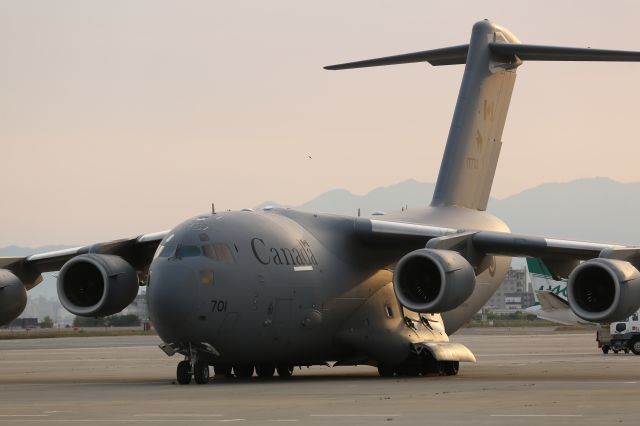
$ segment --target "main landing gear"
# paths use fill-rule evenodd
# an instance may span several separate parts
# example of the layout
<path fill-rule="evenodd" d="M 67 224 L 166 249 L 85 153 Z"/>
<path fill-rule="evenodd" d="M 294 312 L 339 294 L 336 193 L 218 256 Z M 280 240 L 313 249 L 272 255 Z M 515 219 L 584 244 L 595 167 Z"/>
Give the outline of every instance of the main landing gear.
<path fill-rule="evenodd" d="M 459 361 L 438 361 L 434 359 L 431 353 L 423 352 L 420 356 L 414 355 L 410 356 L 406 361 L 398 365 L 391 365 L 382 363 L 378 365 L 378 372 L 381 377 L 392 377 L 397 376 L 401 377 L 424 376 L 448 376 L 457 375 L 459 370 Z"/>
<path fill-rule="evenodd" d="M 248 379 L 254 376 L 254 372 L 260 378 L 272 378 L 277 371 L 279 378 L 287 378 L 291 376 L 293 372 L 293 365 L 283 364 L 279 365 L 271 364 L 259 364 L 254 366 L 253 364 L 240 364 L 236 365 L 220 364 L 215 364 L 214 369 L 215 377 L 229 378 L 236 377 L 242 379 Z M 196 384 L 205 384 L 209 382 L 209 365 L 203 361 L 198 360 L 197 353 L 193 353 L 191 357 L 186 357 L 186 359 L 178 363 L 176 373 L 178 384 L 185 385 L 191 383 L 192 376 Z"/>

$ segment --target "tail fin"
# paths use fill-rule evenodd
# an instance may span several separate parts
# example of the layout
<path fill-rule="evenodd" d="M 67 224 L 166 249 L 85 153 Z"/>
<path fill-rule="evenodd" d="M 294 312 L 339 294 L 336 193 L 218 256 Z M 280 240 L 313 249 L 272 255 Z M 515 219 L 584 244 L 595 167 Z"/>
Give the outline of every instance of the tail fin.
<path fill-rule="evenodd" d="M 519 43 L 519 40 L 507 31 L 487 21 L 481 21 L 473 27 L 465 69 L 433 198 L 432 205 L 453 205 L 480 210 L 486 210 L 490 192 L 502 143 L 501 138 L 515 81 L 517 67 L 522 62 L 507 57 L 506 61 L 497 60 L 488 48 L 489 43 Z"/>
<path fill-rule="evenodd" d="M 551 293 L 566 301 L 568 297 L 567 294 L 567 284 L 566 280 L 555 280 L 547 267 L 542 260 L 535 258 L 530 258 L 526 258 L 527 266 L 530 275 L 532 287 L 534 294 L 541 291 L 546 291 Z"/>
<path fill-rule="evenodd" d="M 502 143 L 501 139 L 517 71 L 523 60 L 562 61 L 640 61 L 640 52 L 617 51 L 530 45 L 521 44 L 517 38 L 506 29 L 486 20 L 477 22 L 473 27 L 470 44 L 330 66 L 324 68 L 334 70 L 419 62 L 426 61 L 434 65 L 466 64 L 457 102 L 432 202 L 433 206 L 451 205 L 480 210 L 486 209 Z"/>

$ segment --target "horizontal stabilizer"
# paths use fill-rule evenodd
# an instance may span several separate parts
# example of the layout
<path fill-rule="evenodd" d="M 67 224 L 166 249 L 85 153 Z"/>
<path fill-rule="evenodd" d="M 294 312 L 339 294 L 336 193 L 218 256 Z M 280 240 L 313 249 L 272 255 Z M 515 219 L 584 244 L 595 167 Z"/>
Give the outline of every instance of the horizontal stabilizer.
<path fill-rule="evenodd" d="M 455 46 L 431 50 L 365 60 L 323 67 L 328 70 L 337 70 L 369 67 L 391 65 L 421 62 L 428 62 L 433 66 L 446 65 L 465 64 L 469 46 L 469 44 Z"/>
<path fill-rule="evenodd" d="M 627 61 L 631 62 L 636 61 L 640 61 L 640 52 L 632 51 L 628 51 L 582 48 L 534 45 L 524 44 L 490 43 L 489 47 L 493 54 L 506 57 L 516 57 L 524 61 L 530 60 L 541 61 L 618 61 L 622 62 Z"/>
<path fill-rule="evenodd" d="M 516 63 L 518 59 L 524 61 L 604 61 L 627 62 L 640 61 L 640 52 L 615 50 L 550 46 L 510 43 L 499 43 L 493 42 L 488 44 L 489 49 L 497 60 L 505 60 Z M 467 59 L 469 44 L 391 56 L 340 64 L 323 67 L 328 70 L 338 70 L 412 63 L 427 62 L 434 66 L 465 64 Z"/>

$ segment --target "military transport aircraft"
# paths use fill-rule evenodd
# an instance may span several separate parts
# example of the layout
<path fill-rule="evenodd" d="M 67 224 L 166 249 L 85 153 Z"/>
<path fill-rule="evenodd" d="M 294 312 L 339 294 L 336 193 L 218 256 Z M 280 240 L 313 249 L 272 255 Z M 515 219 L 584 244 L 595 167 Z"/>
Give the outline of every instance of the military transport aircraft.
<path fill-rule="evenodd" d="M 293 366 L 370 364 L 377 367 L 381 376 L 458 373 L 459 361 L 475 361 L 468 348 L 447 338 L 481 308 L 504 279 L 512 255 L 541 258 L 556 277 L 568 277 L 568 303 L 575 314 L 587 321 L 602 322 L 625 318 L 640 306 L 640 248 L 510 234 L 508 225 L 485 211 L 502 142 L 501 138 L 517 70 L 524 61 L 640 61 L 640 52 L 554 47 L 523 44 L 507 29 L 485 20 L 474 24 L 469 44 L 326 67 L 332 70 L 427 61 L 434 66 L 465 64 L 464 74 L 431 206 L 368 218 L 309 213 L 287 209 L 267 209 L 204 214 L 189 219 L 169 231 L 54 252 L 0 260 L 0 319 L 5 323 L 21 313 L 28 290 L 40 282 L 42 272 L 59 270 L 57 288 L 60 301 L 71 313 L 84 316 L 105 316 L 119 312 L 133 300 L 141 285 L 145 285 L 150 316 L 168 355 L 179 353 L 185 357 L 177 366 L 178 383 L 207 383 L 211 364 L 216 374 L 266 377 L 291 375 Z"/>

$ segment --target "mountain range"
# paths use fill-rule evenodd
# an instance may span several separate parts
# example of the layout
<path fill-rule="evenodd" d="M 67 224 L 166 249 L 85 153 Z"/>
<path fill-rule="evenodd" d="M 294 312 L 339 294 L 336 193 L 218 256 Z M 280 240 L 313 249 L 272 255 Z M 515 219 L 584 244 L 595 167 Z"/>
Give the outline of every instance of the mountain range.
<path fill-rule="evenodd" d="M 629 244 L 640 244 L 640 229 L 634 221 L 640 217 L 640 182 L 622 183 L 606 178 L 598 177 L 580 179 L 568 182 L 546 183 L 502 199 L 491 198 L 487 210 L 507 223 L 513 232 L 571 239 Z M 266 201 L 255 208 L 262 208 L 268 205 L 290 207 L 302 210 L 350 215 L 356 215 L 359 208 L 363 217 L 377 211 L 388 212 L 400 210 L 405 206 L 409 208 L 423 207 L 429 204 L 436 184 L 416 181 L 411 179 L 391 186 L 377 188 L 364 195 L 357 195 L 343 189 L 330 190 L 300 205 L 292 206 Z"/>
<path fill-rule="evenodd" d="M 640 182 L 622 183 L 606 178 L 586 178 L 567 182 L 546 183 L 502 199 L 490 198 L 488 211 L 505 221 L 513 232 L 561 238 L 640 245 L 640 227 L 635 223 L 640 216 Z M 255 208 L 259 209 L 268 205 L 294 208 L 303 210 L 356 216 L 359 208 L 363 217 L 377 211 L 388 212 L 401 209 L 423 207 L 429 204 L 435 185 L 431 183 L 409 180 L 389 186 L 376 188 L 363 195 L 354 194 L 344 189 L 337 189 L 326 192 L 300 205 L 290 206 L 275 202 L 263 202 Z M 35 248 L 11 246 L 0 249 L 0 256 L 19 256 L 69 247 L 61 245 Z M 48 298 L 56 298 L 55 279 L 48 273 L 45 281 L 29 292 L 30 297 L 42 295 Z"/>

